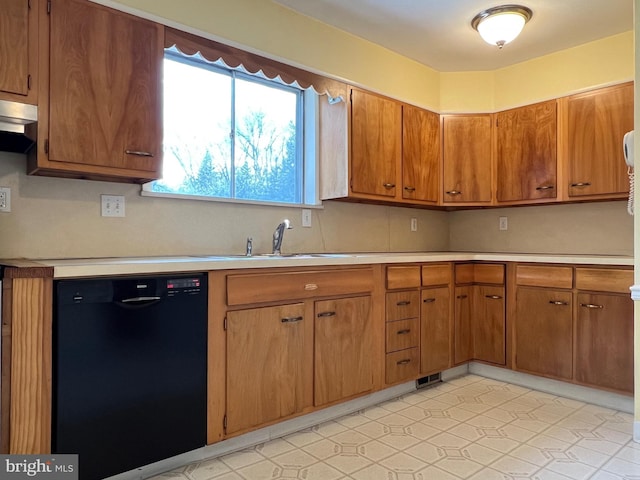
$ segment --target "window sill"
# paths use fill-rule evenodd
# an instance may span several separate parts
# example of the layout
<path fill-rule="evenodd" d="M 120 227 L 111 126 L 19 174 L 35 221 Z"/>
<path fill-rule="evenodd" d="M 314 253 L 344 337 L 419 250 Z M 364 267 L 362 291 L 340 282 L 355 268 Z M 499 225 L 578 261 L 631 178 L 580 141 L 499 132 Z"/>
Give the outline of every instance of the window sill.
<path fill-rule="evenodd" d="M 285 203 L 260 201 L 211 197 L 192 195 L 166 193 L 160 192 L 155 192 L 147 190 L 142 187 L 140 195 L 142 196 L 163 198 L 183 200 L 190 200 L 212 202 L 218 203 L 235 204 L 259 206 L 279 207 L 309 209 L 324 209 L 323 203 L 311 204 Z"/>

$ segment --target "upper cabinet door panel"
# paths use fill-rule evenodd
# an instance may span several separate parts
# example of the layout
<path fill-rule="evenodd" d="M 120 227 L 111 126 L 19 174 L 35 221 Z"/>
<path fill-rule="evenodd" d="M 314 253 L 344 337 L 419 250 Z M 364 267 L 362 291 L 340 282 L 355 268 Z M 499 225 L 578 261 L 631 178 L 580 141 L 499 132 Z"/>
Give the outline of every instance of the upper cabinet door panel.
<path fill-rule="evenodd" d="M 491 158 L 491 116 L 487 115 L 474 115 L 444 116 L 443 124 L 443 202 L 448 203 L 467 203 L 475 202 L 488 203 L 492 201 L 491 181 L 492 177 Z"/>
<path fill-rule="evenodd" d="M 82 0 L 55 1 L 52 5 L 50 24 L 50 160 L 146 171 L 156 171 L 161 153 L 160 125 L 161 119 L 161 94 L 162 30 L 160 25 Z"/>
<path fill-rule="evenodd" d="M 397 167 L 401 159 L 401 151 L 402 107 L 400 103 L 353 88 L 351 96 L 351 192 L 389 197 L 394 197 L 398 188 Z"/>
<path fill-rule="evenodd" d="M 501 112 L 496 115 L 497 125 L 497 202 L 513 202 L 544 199 L 555 199 L 557 195 L 557 141 L 557 115 L 556 100 L 545 102 Z"/>
<path fill-rule="evenodd" d="M 402 126 L 403 134 L 402 153 L 402 174 L 403 178 L 402 193 L 403 199 L 437 203 L 439 195 L 438 187 L 439 181 L 440 139 L 440 122 L 439 115 L 431 112 L 404 104 L 402 108 L 403 113 Z"/>
<path fill-rule="evenodd" d="M 0 91 L 24 96 L 28 95 L 29 57 L 29 28 L 36 28 L 29 23 L 29 0 L 1 0 L 0 5 Z"/>
<path fill-rule="evenodd" d="M 589 195 L 620 194 L 628 193 L 629 185 L 622 147 L 623 135 L 634 128 L 633 110 L 634 106 L 633 96 L 634 92 L 633 84 L 625 84 L 567 98 L 567 127 L 568 194 L 570 198 Z"/>

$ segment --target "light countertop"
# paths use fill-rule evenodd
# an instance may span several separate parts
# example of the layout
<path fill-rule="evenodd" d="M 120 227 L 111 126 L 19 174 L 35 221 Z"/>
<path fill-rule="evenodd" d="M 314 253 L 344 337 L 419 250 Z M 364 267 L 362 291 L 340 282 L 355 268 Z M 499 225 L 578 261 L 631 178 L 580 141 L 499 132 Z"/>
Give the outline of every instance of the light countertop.
<path fill-rule="evenodd" d="M 634 266 L 634 258 L 630 256 L 543 254 L 448 252 L 421 252 L 399 253 L 378 252 L 374 253 L 299 254 L 294 256 L 286 256 L 279 257 L 258 255 L 254 257 L 217 255 L 151 257 L 85 258 L 69 259 L 44 259 L 32 260 L 29 264 L 54 268 L 54 278 L 63 278 L 117 275 L 128 275 L 158 273 L 203 271 L 213 270 L 279 267 L 295 267 L 379 264 L 450 261 L 468 261 L 523 262 L 602 265 Z M 6 261 L 10 264 L 16 261 Z"/>

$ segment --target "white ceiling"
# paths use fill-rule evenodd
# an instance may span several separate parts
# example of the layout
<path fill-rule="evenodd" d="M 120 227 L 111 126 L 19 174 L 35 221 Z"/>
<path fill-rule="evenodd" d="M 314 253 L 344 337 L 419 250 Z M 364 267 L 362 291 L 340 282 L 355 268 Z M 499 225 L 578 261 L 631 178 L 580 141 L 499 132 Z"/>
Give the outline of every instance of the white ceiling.
<path fill-rule="evenodd" d="M 533 16 L 517 39 L 500 50 L 485 43 L 470 25 L 472 18 L 481 11 L 491 7 L 508 3 L 488 0 L 273 0 L 281 5 L 368 40 L 440 71 L 459 71 L 492 70 L 633 29 L 633 0 L 525 0 L 513 2 L 526 6 L 533 10 Z"/>

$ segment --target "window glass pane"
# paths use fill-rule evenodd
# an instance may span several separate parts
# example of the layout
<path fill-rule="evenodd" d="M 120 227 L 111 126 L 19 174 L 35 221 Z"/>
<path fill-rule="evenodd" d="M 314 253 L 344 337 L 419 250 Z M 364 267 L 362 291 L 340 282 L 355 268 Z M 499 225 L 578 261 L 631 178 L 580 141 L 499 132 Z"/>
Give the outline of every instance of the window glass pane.
<path fill-rule="evenodd" d="M 231 92 L 232 78 L 230 74 L 212 70 L 204 66 L 197 66 L 165 57 L 164 66 L 164 142 L 163 179 L 154 183 L 153 191 L 223 197 L 229 197 L 231 193 Z"/>
<path fill-rule="evenodd" d="M 299 93 L 294 91 L 270 86 L 264 83 L 237 78 L 235 86 L 236 111 L 235 109 L 235 197 L 242 199 L 297 203 L 301 201 L 301 182 L 296 144 L 297 109 Z"/>

